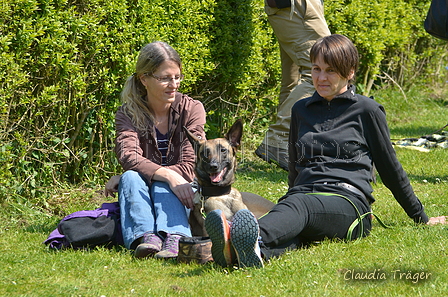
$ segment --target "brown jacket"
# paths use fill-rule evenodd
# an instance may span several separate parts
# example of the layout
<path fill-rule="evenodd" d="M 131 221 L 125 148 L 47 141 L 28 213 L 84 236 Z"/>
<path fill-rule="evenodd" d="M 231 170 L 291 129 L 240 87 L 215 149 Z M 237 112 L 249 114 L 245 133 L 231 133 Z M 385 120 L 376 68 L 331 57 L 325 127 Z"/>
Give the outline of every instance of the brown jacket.
<path fill-rule="evenodd" d="M 183 129 L 183 125 L 196 135 L 205 139 L 204 125 L 205 123 L 205 110 L 201 102 L 193 99 L 186 95 L 177 92 L 175 99 L 170 108 L 169 137 L 169 142 L 167 156 L 167 168 L 171 169 L 182 175 L 187 181 L 191 182 L 194 177 L 194 168 L 195 154 L 192 146 L 186 137 Z M 151 183 L 153 175 L 161 166 L 162 156 L 157 147 L 155 127 L 151 126 L 148 136 L 144 137 L 134 126 L 131 120 L 123 111 L 121 106 L 116 113 L 115 121 L 116 127 L 115 152 L 119 162 L 125 171 L 132 170 L 141 173 L 148 183 Z"/>

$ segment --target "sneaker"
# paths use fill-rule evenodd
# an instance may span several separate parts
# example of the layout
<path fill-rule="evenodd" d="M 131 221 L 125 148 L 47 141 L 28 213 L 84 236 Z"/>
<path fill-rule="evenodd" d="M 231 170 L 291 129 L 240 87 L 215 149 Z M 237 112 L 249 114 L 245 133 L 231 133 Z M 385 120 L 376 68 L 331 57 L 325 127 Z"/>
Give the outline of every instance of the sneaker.
<path fill-rule="evenodd" d="M 223 212 L 219 209 L 211 212 L 207 214 L 205 221 L 205 227 L 208 234 L 212 242 L 212 246 L 211 250 L 213 259 L 216 263 L 223 267 L 227 267 L 232 266 L 236 258 L 234 255 L 234 251 L 230 241 L 230 228 L 226 218 Z"/>
<path fill-rule="evenodd" d="M 157 235 L 153 233 L 148 233 L 143 236 L 141 243 L 137 246 L 137 247 L 134 252 L 134 256 L 137 258 L 144 258 L 155 254 L 159 252 L 162 248 L 162 239 Z"/>
<path fill-rule="evenodd" d="M 180 235 L 168 234 L 167 234 L 166 238 L 163 243 L 162 250 L 155 254 L 155 258 L 175 258 L 178 256 L 179 246 L 179 241 L 181 237 Z"/>
<path fill-rule="evenodd" d="M 255 150 L 255 154 L 259 157 L 265 161 L 269 163 L 274 162 L 281 168 L 287 171 L 289 170 L 288 167 L 289 167 L 288 162 L 288 154 L 287 150 L 266 145 L 262 143 L 261 143 L 259 147 Z"/>
<path fill-rule="evenodd" d="M 259 228 L 258 223 L 254 215 L 248 209 L 244 209 L 239 211 L 234 215 L 230 232 L 230 237 L 237 256 L 240 267 L 254 267 L 263 268 L 263 261 L 261 255 L 260 248 L 258 244 L 259 232 Z"/>

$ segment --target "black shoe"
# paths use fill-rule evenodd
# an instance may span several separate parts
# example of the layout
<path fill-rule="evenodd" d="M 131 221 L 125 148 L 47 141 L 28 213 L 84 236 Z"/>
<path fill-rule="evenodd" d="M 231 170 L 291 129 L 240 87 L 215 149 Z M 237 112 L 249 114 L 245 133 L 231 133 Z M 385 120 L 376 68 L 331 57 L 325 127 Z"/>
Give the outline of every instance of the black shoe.
<path fill-rule="evenodd" d="M 287 171 L 288 171 L 288 152 L 284 149 L 272 147 L 273 146 L 268 146 L 262 143 L 255 151 L 255 154 L 259 157 L 265 161 L 269 163 L 274 162 L 281 168 Z"/>

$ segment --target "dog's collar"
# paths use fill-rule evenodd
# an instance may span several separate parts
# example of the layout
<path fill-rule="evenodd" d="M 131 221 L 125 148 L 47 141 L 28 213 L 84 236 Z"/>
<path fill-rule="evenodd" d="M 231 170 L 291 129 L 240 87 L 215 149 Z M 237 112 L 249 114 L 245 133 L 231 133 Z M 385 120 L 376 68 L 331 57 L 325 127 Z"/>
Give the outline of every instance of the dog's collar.
<path fill-rule="evenodd" d="M 230 193 L 231 191 L 231 185 L 224 187 L 205 187 L 199 186 L 199 193 L 201 193 L 201 195 L 205 197 L 216 196 L 226 195 Z"/>

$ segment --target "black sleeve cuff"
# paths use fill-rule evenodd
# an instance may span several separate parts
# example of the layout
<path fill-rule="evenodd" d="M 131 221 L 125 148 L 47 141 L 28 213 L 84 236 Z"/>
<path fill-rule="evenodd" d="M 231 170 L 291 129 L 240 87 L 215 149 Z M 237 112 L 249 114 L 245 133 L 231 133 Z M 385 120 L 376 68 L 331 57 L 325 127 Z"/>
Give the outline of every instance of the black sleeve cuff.
<path fill-rule="evenodd" d="M 414 222 L 417 223 L 422 224 L 420 223 L 426 224 L 429 220 L 428 216 L 423 212 L 421 215 L 413 218 Z"/>

